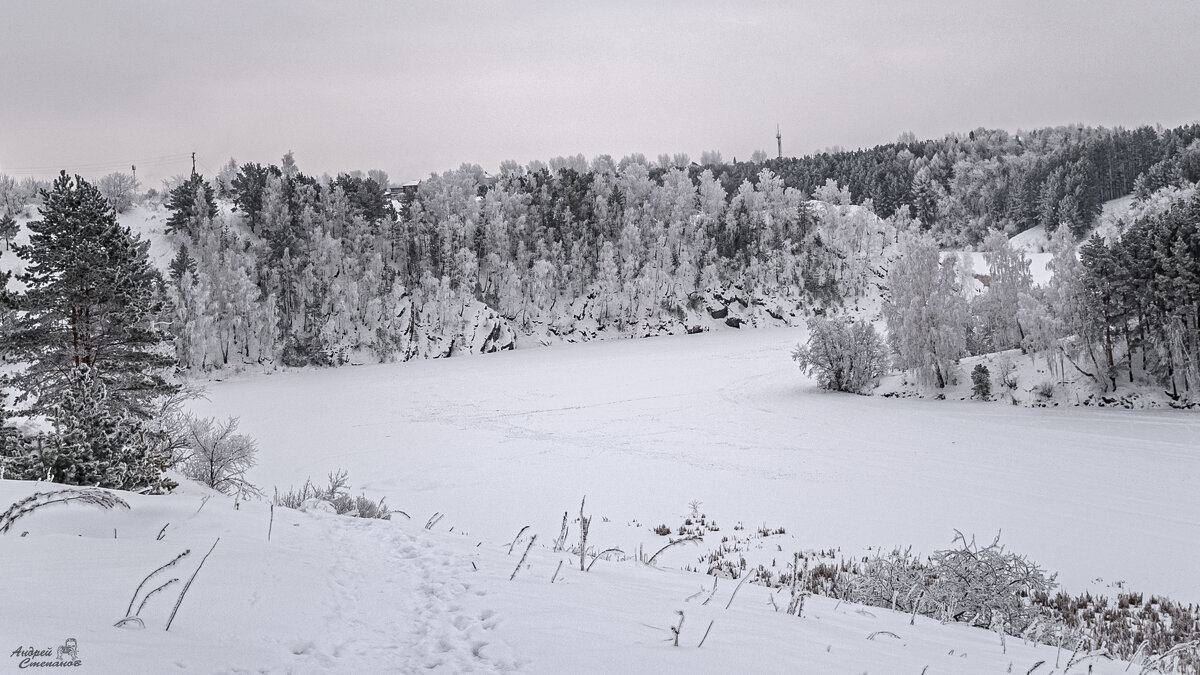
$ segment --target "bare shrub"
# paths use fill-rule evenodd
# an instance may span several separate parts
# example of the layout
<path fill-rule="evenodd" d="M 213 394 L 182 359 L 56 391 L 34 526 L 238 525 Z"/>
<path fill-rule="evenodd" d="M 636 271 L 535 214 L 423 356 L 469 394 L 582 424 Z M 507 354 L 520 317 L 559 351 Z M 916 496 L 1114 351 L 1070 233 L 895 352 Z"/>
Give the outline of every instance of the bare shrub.
<path fill-rule="evenodd" d="M 1006 354 L 1002 354 L 996 358 L 994 364 L 997 380 L 1006 388 L 1010 390 L 1015 390 L 1018 385 L 1018 378 L 1016 365 L 1010 356 Z"/>
<path fill-rule="evenodd" d="M 225 494 L 240 496 L 258 496 L 263 493 L 245 478 L 245 472 L 256 464 L 257 442 L 249 436 L 237 433 L 239 418 L 230 417 L 222 424 L 210 418 L 187 417 L 186 424 L 188 448 L 181 464 L 181 470 L 185 475 Z"/>

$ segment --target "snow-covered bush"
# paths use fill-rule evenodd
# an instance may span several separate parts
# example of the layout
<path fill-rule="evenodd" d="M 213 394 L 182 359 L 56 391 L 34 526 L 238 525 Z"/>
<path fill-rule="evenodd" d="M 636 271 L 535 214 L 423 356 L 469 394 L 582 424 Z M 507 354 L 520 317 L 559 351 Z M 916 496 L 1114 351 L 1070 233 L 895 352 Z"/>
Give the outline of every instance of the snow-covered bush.
<path fill-rule="evenodd" d="M 984 627 L 992 627 L 994 622 L 1003 621 L 1005 633 L 1020 635 L 1038 620 L 1049 621 L 1043 606 L 1056 587 L 1055 579 L 1022 555 L 1006 551 L 997 538 L 983 548 L 956 531 L 953 548 L 936 551 L 924 561 L 907 549 L 876 555 L 860 565 L 833 567 L 821 566 L 813 576 L 811 591 L 841 596 L 850 601 Z"/>
<path fill-rule="evenodd" d="M 1055 383 L 1051 381 L 1043 381 L 1034 387 L 1033 392 L 1042 399 L 1048 399 L 1052 398 L 1055 390 Z"/>
<path fill-rule="evenodd" d="M 978 547 L 973 537 L 969 542 L 962 533 L 956 532 L 955 547 L 937 551 L 930 557 L 931 582 L 927 591 L 931 602 L 942 619 L 988 628 L 999 617 L 1013 634 L 1020 634 L 1041 616 L 1041 609 L 1032 602 L 1035 596 L 1049 594 L 1056 586 L 1054 575 L 1047 576 L 1041 568 L 1022 555 L 1006 551 L 999 543 L 999 534 L 988 546 Z"/>
<path fill-rule="evenodd" d="M 385 498 L 381 498 L 378 502 L 374 502 L 363 495 L 352 497 L 348 488 L 348 474 L 343 470 L 327 474 L 328 485 L 321 487 L 308 480 L 300 489 L 291 488 L 285 493 L 276 492 L 273 500 L 275 505 L 299 510 L 306 508 L 306 502 L 311 503 L 315 501 L 328 504 L 336 514 L 357 517 L 390 520 L 392 511 L 386 506 Z"/>
<path fill-rule="evenodd" d="M 237 433 L 239 418 L 230 417 L 223 423 L 217 423 L 214 419 L 189 417 L 186 420 L 186 432 L 187 446 L 180 468 L 184 475 L 225 494 L 241 496 L 262 495 L 261 491 L 245 479 L 245 472 L 256 464 L 257 445 L 255 440 L 249 436 Z"/>
<path fill-rule="evenodd" d="M 882 340 L 872 324 L 843 317 L 829 319 L 817 316 L 808 320 L 809 340 L 803 345 L 797 346 L 792 355 L 804 372 L 815 376 L 819 384 L 826 389 L 856 393 L 869 393 L 870 389 L 877 385 L 887 366 L 887 353 Z"/>
<path fill-rule="evenodd" d="M 846 594 L 852 601 L 873 606 L 886 607 L 905 612 L 911 612 L 921 603 L 927 590 L 929 567 L 908 549 L 895 549 L 887 554 L 880 554 L 868 559 L 862 566 L 859 573 L 850 577 Z"/>

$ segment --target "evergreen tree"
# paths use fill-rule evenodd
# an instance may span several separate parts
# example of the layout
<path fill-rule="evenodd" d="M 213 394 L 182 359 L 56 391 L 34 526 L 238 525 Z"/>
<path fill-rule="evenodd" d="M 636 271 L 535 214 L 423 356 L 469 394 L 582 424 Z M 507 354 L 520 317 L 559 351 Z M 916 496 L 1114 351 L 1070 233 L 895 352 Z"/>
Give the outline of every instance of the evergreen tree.
<path fill-rule="evenodd" d="M 971 374 L 973 397 L 986 400 L 991 396 L 991 383 L 990 372 L 986 365 L 982 364 L 977 364 L 973 369 Z"/>
<path fill-rule="evenodd" d="M 268 177 L 272 175 L 281 176 L 282 174 L 278 168 L 273 166 L 266 168 L 256 163 L 248 163 L 243 165 L 231 182 L 235 206 L 247 216 L 252 232 L 257 232 L 261 221 L 261 214 L 263 206 L 263 196 Z"/>
<path fill-rule="evenodd" d="M 148 263 L 148 246 L 118 224 L 110 204 L 94 186 L 77 176 L 72 180 L 64 171 L 49 190 L 43 190 L 42 220 L 29 222 L 30 244 L 17 247 L 17 254 L 26 262 L 27 272 L 20 277 L 27 291 L 18 298 L 19 312 L 5 336 L 13 360 L 25 367 L 7 380 L 24 392 L 22 398 L 35 398 L 32 413 L 45 413 L 61 397 L 73 373 L 84 366 L 94 370 L 110 391 L 112 404 L 142 417 L 149 416 L 154 398 L 178 389 L 165 380 L 165 371 L 175 363 L 161 348 L 168 338 L 152 321 L 161 309 L 156 287 L 157 274 Z"/>
<path fill-rule="evenodd" d="M 215 217 L 217 212 L 213 187 L 198 174 L 192 174 L 192 176 L 170 192 L 168 206 L 171 214 L 167 221 L 166 232 L 183 232 L 192 237 L 200 233 L 200 225 L 206 220 L 210 220 Z"/>
<path fill-rule="evenodd" d="M 180 284 L 185 273 L 190 273 L 194 278 L 197 267 L 195 259 L 189 254 L 186 244 L 182 244 L 176 256 L 169 265 L 170 275 L 177 285 Z"/>
<path fill-rule="evenodd" d="M 11 215 L 0 213 L 0 239 L 4 239 L 5 243 L 5 250 L 9 250 L 12 245 L 12 240 L 16 235 L 19 229 L 16 221 Z"/>
<path fill-rule="evenodd" d="M 136 491 L 156 487 L 166 487 L 160 479 L 165 462 L 154 460 L 144 440 L 145 434 L 141 424 L 124 412 L 109 405 L 107 387 L 86 364 L 72 373 L 66 391 L 50 413 L 54 428 L 37 460 L 40 465 L 38 473 L 43 474 L 52 482 Z"/>

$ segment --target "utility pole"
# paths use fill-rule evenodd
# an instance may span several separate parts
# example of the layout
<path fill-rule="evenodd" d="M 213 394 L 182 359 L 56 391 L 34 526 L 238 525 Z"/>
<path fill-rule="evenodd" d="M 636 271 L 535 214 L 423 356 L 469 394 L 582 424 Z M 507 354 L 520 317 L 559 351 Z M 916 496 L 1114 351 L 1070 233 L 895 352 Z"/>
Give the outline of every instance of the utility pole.
<path fill-rule="evenodd" d="M 191 153 L 192 163 L 192 167 L 191 174 L 194 178 L 196 174 L 196 161 L 195 157 L 196 153 L 194 151 Z"/>
<path fill-rule="evenodd" d="M 135 184 L 136 184 L 136 165 L 131 165 L 131 170 L 133 179 Z"/>
<path fill-rule="evenodd" d="M 777 136 L 776 134 L 777 142 L 777 146 L 778 158 L 782 160 L 782 146 L 780 129 L 777 123 Z"/>

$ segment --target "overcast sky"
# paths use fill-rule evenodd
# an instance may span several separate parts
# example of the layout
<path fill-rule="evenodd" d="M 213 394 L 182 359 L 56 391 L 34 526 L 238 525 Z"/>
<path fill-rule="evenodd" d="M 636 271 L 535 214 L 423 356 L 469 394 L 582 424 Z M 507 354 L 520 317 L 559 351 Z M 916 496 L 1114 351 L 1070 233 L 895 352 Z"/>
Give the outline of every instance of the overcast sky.
<path fill-rule="evenodd" d="M 759 148 L 774 156 L 776 123 L 782 130 L 784 153 L 800 155 L 834 145 L 851 148 L 892 141 L 905 130 L 927 137 L 984 126 L 1012 130 L 1073 123 L 1132 126 L 1200 122 L 1200 1 L 1105 2 L 1100 0 L 839 2 L 564 2 L 262 2 L 213 0 L 120 2 L 3 0 L 4 35 L 0 38 L 0 173 L 49 176 L 61 168 L 93 177 L 137 163 L 144 185 L 190 169 L 189 152 L 196 151 L 201 172 L 209 175 L 229 159 L 275 163 L 289 148 L 307 174 L 384 168 L 397 183 L 472 162 L 494 170 L 505 158 L 526 161 L 570 154 L 689 153 L 694 159 L 707 149 L 744 159 Z"/>

